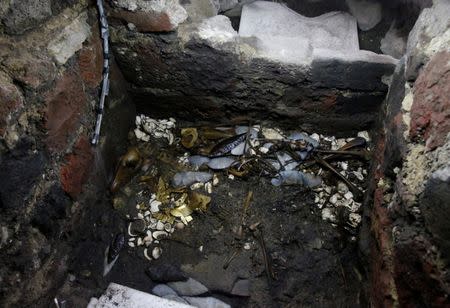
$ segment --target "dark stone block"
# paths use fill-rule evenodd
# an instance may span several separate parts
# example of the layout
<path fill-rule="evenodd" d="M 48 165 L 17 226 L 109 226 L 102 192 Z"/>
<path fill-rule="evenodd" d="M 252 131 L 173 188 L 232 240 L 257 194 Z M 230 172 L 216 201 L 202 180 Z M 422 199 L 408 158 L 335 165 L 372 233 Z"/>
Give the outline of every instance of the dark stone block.
<path fill-rule="evenodd" d="M 419 204 L 425 219 L 426 228 L 431 232 L 439 247 L 442 257 L 446 260 L 446 264 L 450 264 L 450 223 L 449 225 L 450 217 L 450 181 L 445 182 L 435 178 L 428 181 L 425 189 L 424 196 Z"/>
<path fill-rule="evenodd" d="M 3 22 L 5 26 L 5 29 L 8 34 L 21 34 L 27 31 L 36 27 L 47 19 L 52 15 L 52 10 L 50 0 L 22 0 L 16 1 L 10 4 L 9 9 L 5 15 Z"/>
<path fill-rule="evenodd" d="M 66 217 L 66 209 L 70 204 L 70 200 L 60 186 L 54 184 L 50 189 L 43 199 L 39 201 L 36 205 L 34 209 L 34 214 L 31 222 L 33 226 L 39 229 L 47 238 L 51 236 L 56 234 L 60 226 L 57 220 L 62 219 Z"/>
<path fill-rule="evenodd" d="M 0 167 L 0 208 L 3 210 L 21 210 L 34 187 L 44 169 L 46 159 L 42 151 L 34 151 L 31 141 L 27 139 L 22 139 L 14 150 L 6 154 L 1 158 Z"/>

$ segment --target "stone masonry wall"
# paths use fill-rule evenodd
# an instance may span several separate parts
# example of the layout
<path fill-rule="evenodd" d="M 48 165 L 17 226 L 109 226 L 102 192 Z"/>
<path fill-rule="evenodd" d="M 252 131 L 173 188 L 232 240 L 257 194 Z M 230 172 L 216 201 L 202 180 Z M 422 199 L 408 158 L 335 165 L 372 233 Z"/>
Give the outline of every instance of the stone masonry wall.
<path fill-rule="evenodd" d="M 449 305 L 450 277 L 447 271 L 450 260 L 450 231 L 448 224 L 450 209 L 450 96 L 450 21 L 450 1 L 434 1 L 434 6 L 423 11 L 409 36 L 407 53 L 398 66 L 392 80 L 382 116 L 380 133 L 375 151 L 376 155 L 372 172 L 373 178 L 372 193 L 367 210 L 367 224 L 370 228 L 373 238 L 368 247 L 362 241 L 362 247 L 371 261 L 372 291 L 373 306 L 378 307 L 402 306 L 409 307 L 443 307 Z"/>
<path fill-rule="evenodd" d="M 71 219 L 84 209 L 83 197 L 89 193 L 84 187 L 87 182 L 97 181 L 94 160 L 96 152 L 114 157 L 121 148 L 112 146 L 113 140 L 102 140 L 102 144 L 109 144 L 96 150 L 91 147 L 90 140 L 95 118 L 95 105 L 98 100 L 98 89 L 102 77 L 103 56 L 94 1 L 78 0 L 26 0 L 20 1 L 0 1 L 0 227 L 1 231 L 0 254 L 0 295 L 2 307 L 19 306 L 46 306 L 53 291 L 65 276 L 67 256 L 64 249 L 70 241 L 69 228 Z M 115 140 L 126 139 L 127 119 L 131 121 L 133 110 L 131 106 L 124 113 L 123 108 L 126 96 L 123 81 L 117 67 L 113 65 L 111 91 L 106 118 L 120 112 L 123 118 L 115 123 L 118 131 L 123 128 L 124 134 L 114 134 Z"/>

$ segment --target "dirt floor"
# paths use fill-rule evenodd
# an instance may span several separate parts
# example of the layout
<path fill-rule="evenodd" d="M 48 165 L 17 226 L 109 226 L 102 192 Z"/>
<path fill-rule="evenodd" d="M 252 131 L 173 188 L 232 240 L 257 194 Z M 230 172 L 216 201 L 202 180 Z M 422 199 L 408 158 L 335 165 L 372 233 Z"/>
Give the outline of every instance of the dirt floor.
<path fill-rule="evenodd" d="M 115 194 L 98 195 L 95 200 L 84 200 L 92 205 L 79 219 L 79 223 L 74 228 L 72 236 L 76 238 L 69 264 L 70 274 L 57 294 L 57 299 L 67 307 L 81 307 L 86 305 L 91 296 L 99 297 L 110 282 L 118 283 L 150 293 L 155 284 L 146 273 L 150 266 L 154 270 L 169 265 L 204 284 L 210 290 L 205 296 L 213 296 L 235 307 L 301 307 L 306 306 L 339 307 L 366 306 L 365 288 L 366 278 L 357 253 L 357 228 L 349 228 L 344 218 L 336 211 L 336 220 L 332 223 L 323 219 L 323 212 L 317 205 L 317 192 L 298 185 L 273 187 L 269 177 L 262 176 L 260 172 L 254 172 L 242 178 L 230 178 L 227 170 L 215 172 L 219 181 L 212 188 L 211 201 L 206 211 L 192 213 L 193 220 L 181 229 L 175 229 L 170 237 L 149 245 L 149 251 L 156 246 L 162 248 L 162 255 L 156 260 L 149 261 L 144 255 L 145 245 L 130 248 L 127 227 L 139 214 L 136 205 L 147 202 L 156 189 L 158 178 L 170 179 L 177 170 L 187 168 L 178 162 L 186 150 L 176 142 L 170 148 L 162 139 L 150 142 L 137 144 L 142 155 L 151 160 L 150 168 L 139 172 Z M 103 271 L 105 250 L 116 234 L 121 232 L 125 234 L 125 245 L 111 271 L 103 278 Z M 241 280 L 248 281 L 248 294 L 233 295 L 232 289 L 236 282 Z M 250 191 L 254 194 L 247 211 L 241 233 L 244 200 Z M 273 278 L 267 272 L 261 245 L 261 237 L 264 242 L 268 260 L 273 272 Z M 322 177 L 327 186 L 337 186 L 337 180 L 326 171 Z M 256 232 L 251 231 L 248 226 L 260 222 Z M 360 162 L 350 160 L 350 164 L 364 165 Z M 208 195 L 202 186 L 198 191 Z M 136 140 L 132 140 L 130 145 L 136 145 Z M 143 181 L 142 175 L 149 176 Z"/>

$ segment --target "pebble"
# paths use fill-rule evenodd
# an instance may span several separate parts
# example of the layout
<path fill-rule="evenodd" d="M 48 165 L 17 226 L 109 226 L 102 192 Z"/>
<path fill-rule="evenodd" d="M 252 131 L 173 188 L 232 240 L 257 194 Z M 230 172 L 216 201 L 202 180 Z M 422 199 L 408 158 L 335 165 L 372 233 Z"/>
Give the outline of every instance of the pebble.
<path fill-rule="evenodd" d="M 158 221 L 156 227 L 157 230 L 161 231 L 165 229 L 164 223 L 163 223 L 160 221 Z"/>
<path fill-rule="evenodd" d="M 357 178 L 359 181 L 363 181 L 364 179 L 364 177 L 361 172 L 357 171 L 354 171 L 353 173 Z"/>
<path fill-rule="evenodd" d="M 243 247 L 245 250 L 250 250 L 251 248 L 251 244 L 247 242 L 246 242 Z"/>
<path fill-rule="evenodd" d="M 185 281 L 169 282 L 168 285 L 170 287 L 177 292 L 177 294 L 184 296 L 194 296 L 203 294 L 207 292 L 208 292 L 208 290 L 204 285 L 197 281 L 191 278 L 187 278 L 189 279 Z"/>

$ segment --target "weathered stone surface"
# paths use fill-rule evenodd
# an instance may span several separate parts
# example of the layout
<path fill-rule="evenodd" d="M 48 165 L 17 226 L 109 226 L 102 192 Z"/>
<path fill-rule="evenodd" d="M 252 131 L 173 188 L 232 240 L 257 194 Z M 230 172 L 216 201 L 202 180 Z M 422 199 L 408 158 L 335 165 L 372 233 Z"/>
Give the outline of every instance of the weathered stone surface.
<path fill-rule="evenodd" d="M 10 123 L 13 115 L 17 110 L 23 106 L 24 100 L 22 95 L 20 91 L 4 73 L 0 72 L 0 128 L 0 137 L 3 137 L 5 133 L 7 127 Z"/>
<path fill-rule="evenodd" d="M 149 1 L 141 0 L 114 0 L 113 5 L 118 8 L 122 9 L 121 11 L 113 12 L 112 16 L 122 19 L 135 25 L 139 31 L 145 32 L 172 31 L 176 29 L 178 25 L 186 20 L 188 16 L 186 10 L 179 4 L 178 0 Z"/>
<path fill-rule="evenodd" d="M 243 7 L 239 30 L 240 37 L 249 37 L 253 36 L 258 38 L 258 51 L 262 56 L 282 62 L 301 64 L 306 64 L 310 63 L 315 49 L 329 49 L 334 51 L 351 52 L 355 52 L 359 50 L 358 38 L 356 25 L 356 21 L 353 17 L 346 13 L 329 13 L 313 18 L 305 17 L 295 12 L 280 4 L 271 2 L 257 1 Z"/>
<path fill-rule="evenodd" d="M 220 8 L 220 5 L 217 0 L 198 0 L 196 1 L 182 1 L 181 3 L 186 10 L 188 14 L 190 22 L 199 22 L 206 18 L 216 16 Z"/>
<path fill-rule="evenodd" d="M 364 0 L 346 0 L 346 3 L 349 8 L 351 14 L 356 18 L 358 22 L 358 26 L 361 30 L 366 31 L 371 29 L 377 25 L 382 19 L 382 7 L 380 2 Z"/>
<path fill-rule="evenodd" d="M 48 45 L 48 49 L 58 63 L 62 65 L 66 63 L 69 58 L 73 56 L 75 52 L 81 49 L 83 43 L 90 35 L 90 27 L 87 23 L 87 13 L 83 12 L 62 30 Z"/>
<path fill-rule="evenodd" d="M 85 110 L 87 101 L 85 93 L 83 89 L 82 81 L 76 72 L 66 72 L 57 82 L 54 88 L 46 97 L 46 112 L 45 116 L 46 122 L 46 127 L 48 131 L 47 144 L 52 151 L 60 151 L 66 148 L 69 136 L 73 134 L 79 124 L 82 112 Z"/>
<path fill-rule="evenodd" d="M 445 0 L 437 0 L 431 8 L 427 8 L 423 10 L 409 35 L 407 45 L 407 62 L 406 75 L 408 80 L 414 80 L 418 75 L 419 69 L 425 64 L 426 64 L 433 54 L 444 49 L 449 50 L 450 42 L 450 19 L 447 17 L 450 16 L 450 2 Z"/>
<path fill-rule="evenodd" d="M 91 171 L 92 165 L 93 155 L 90 143 L 86 136 L 82 136 L 77 142 L 71 154 L 67 155 L 65 158 L 65 162 L 60 171 L 61 184 L 64 191 L 68 193 L 72 198 L 76 198 L 82 191 L 82 186 L 86 181 Z"/>
<path fill-rule="evenodd" d="M 395 27 L 395 23 L 392 23 L 389 29 L 381 40 L 380 43 L 380 49 L 384 54 L 389 55 L 397 59 L 401 58 L 406 51 L 406 38 L 400 35 L 400 31 Z"/>
<path fill-rule="evenodd" d="M 429 149 L 433 149 L 444 144 L 446 136 L 450 131 L 450 52 L 443 51 L 434 55 L 420 74 L 415 83 L 414 95 L 414 99 L 411 111 L 411 127 L 410 134 L 412 138 L 422 137 L 426 141 L 426 145 Z"/>
<path fill-rule="evenodd" d="M 21 34 L 28 30 L 32 29 L 39 25 L 43 21 L 50 17 L 52 15 L 51 4 L 51 0 L 22 0 L 20 1 L 11 1 L 9 5 L 9 9 L 6 13 L 4 17 L 3 23 L 4 23 L 6 32 L 10 34 Z"/>
<path fill-rule="evenodd" d="M 17 50 L 12 45 L 10 49 L 8 46 L 9 51 L 3 64 L 8 70 L 14 79 L 18 80 L 26 86 L 35 89 L 39 88 L 50 83 L 55 79 L 57 72 L 55 65 L 50 57 L 43 54 L 35 55 L 37 54 L 32 54 L 25 50 Z"/>

